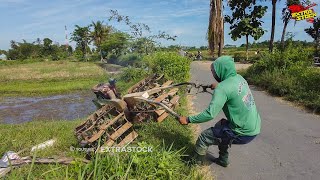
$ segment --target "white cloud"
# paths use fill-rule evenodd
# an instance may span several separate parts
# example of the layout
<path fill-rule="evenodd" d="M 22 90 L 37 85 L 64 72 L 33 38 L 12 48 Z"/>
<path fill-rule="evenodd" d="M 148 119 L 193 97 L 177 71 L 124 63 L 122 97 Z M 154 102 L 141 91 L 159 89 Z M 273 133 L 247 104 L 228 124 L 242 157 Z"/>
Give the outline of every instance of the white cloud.
<path fill-rule="evenodd" d="M 208 8 L 195 8 L 191 9 L 182 10 L 175 12 L 171 12 L 173 13 L 167 16 L 179 17 L 192 16 L 203 15 L 208 14 Z"/>

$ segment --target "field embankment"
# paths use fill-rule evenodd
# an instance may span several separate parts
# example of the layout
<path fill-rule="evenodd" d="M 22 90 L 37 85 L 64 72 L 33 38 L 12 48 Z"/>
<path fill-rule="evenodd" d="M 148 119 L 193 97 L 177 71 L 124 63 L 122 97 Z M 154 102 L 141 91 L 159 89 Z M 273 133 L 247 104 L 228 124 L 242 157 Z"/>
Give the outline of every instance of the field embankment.
<path fill-rule="evenodd" d="M 38 62 L 22 64 L 9 63 L 0 65 L 0 96 L 31 96 L 48 95 L 59 94 L 79 90 L 83 90 L 91 88 L 95 84 L 102 81 L 103 82 L 107 80 L 107 73 L 97 65 L 91 62 L 80 62 L 58 61 L 51 61 L 49 62 Z"/>

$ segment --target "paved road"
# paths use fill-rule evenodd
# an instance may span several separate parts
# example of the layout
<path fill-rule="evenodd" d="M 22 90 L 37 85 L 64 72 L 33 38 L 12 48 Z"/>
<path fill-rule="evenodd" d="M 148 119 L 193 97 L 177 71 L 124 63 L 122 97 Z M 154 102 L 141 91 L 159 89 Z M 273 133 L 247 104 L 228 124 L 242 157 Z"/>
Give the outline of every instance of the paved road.
<path fill-rule="evenodd" d="M 230 159 L 231 163 L 229 167 L 224 168 L 212 163 L 210 167 L 218 180 L 223 179 L 229 180 L 274 179 L 302 179 L 307 180 L 311 179 L 320 180 L 320 117 L 303 111 L 300 108 L 294 107 L 283 101 L 271 96 L 264 92 L 251 87 L 258 109 L 262 118 L 262 127 L 261 134 L 253 141 L 246 145 L 233 145 L 230 150 Z M 192 80 L 201 83 L 209 83 L 213 81 L 210 70 L 209 63 L 193 62 L 191 70 Z M 209 94 L 198 94 L 193 101 L 193 107 L 196 112 L 200 112 L 202 109 L 206 108 L 211 98 Z M 225 115 L 221 112 L 218 117 L 211 121 L 200 124 L 202 130 L 214 125 L 220 119 Z M 209 147 L 209 153 L 216 157 L 218 156 L 218 150 L 216 146 Z"/>

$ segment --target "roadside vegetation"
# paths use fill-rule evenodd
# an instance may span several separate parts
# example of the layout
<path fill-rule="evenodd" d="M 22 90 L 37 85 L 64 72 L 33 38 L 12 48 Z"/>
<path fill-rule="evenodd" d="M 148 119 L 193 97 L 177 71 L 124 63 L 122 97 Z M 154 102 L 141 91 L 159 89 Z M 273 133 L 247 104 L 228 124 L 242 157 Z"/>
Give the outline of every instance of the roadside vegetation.
<path fill-rule="evenodd" d="M 191 129 L 187 126 L 182 126 L 174 118 L 170 117 L 161 123 L 154 122 L 137 124 L 133 125 L 139 135 L 137 140 L 129 146 L 152 147 L 152 153 L 115 153 L 113 154 L 107 153 L 95 155 L 92 159 L 89 164 L 83 164 L 78 160 L 73 164 L 67 165 L 40 165 L 32 164 L 23 166 L 12 171 L 8 176 L 9 179 L 23 178 L 34 179 L 137 179 L 210 179 L 211 177 L 206 173 L 201 172 L 199 167 L 190 164 L 186 161 L 186 156 L 193 151 L 194 137 Z M 38 157 L 67 156 L 77 158 L 84 158 L 85 152 L 70 151 L 70 147 L 79 147 L 76 139 L 74 135 L 74 128 L 84 120 L 77 120 L 73 121 L 38 121 L 15 125 L 0 124 L 0 138 L 5 139 L 1 142 L 0 149 L 0 155 L 10 150 L 17 152 L 22 149 L 26 148 L 30 148 L 35 145 L 50 139 L 56 139 L 57 143 L 52 147 L 31 154 Z M 190 64 L 189 60 L 174 53 L 157 53 L 143 59 L 144 66 L 149 66 L 148 70 L 140 68 L 125 69 L 119 76 L 119 86 L 127 88 L 134 83 L 149 74 L 154 73 L 164 73 L 166 77 L 177 81 L 188 81 Z M 179 113 L 186 115 L 188 114 L 186 98 L 182 96 L 179 107 L 175 110 Z M 29 155 L 30 151 L 26 151 L 21 156 L 25 156 Z M 170 57 L 170 61 L 163 61 Z M 177 68 L 182 70 L 176 72 Z M 77 75 L 81 77 L 81 72 Z"/>
<path fill-rule="evenodd" d="M 250 67 L 244 74 L 248 81 L 265 89 L 272 94 L 282 96 L 286 99 L 307 107 L 316 113 L 320 113 L 320 96 L 319 92 L 320 86 L 320 69 L 312 66 L 313 64 L 313 55 L 307 50 L 300 46 L 292 46 L 292 45 L 282 52 L 280 51 L 276 51 L 272 54 L 268 53 L 264 53 L 259 60 Z"/>
<path fill-rule="evenodd" d="M 204 179 L 205 174 L 199 174 L 198 167 L 189 165 L 183 159 L 193 149 L 192 132 L 187 126 L 181 126 L 174 118 L 168 118 L 160 124 L 155 122 L 145 124 L 137 125 L 134 128 L 138 131 L 139 135 L 138 139 L 129 146 L 152 147 L 152 153 L 117 153 L 113 154 L 107 153 L 95 156 L 89 164 L 83 164 L 78 161 L 74 164 L 68 165 L 25 165 L 12 171 L 7 178 L 12 179 L 26 178 L 33 179 L 101 179 L 105 178 L 118 179 L 197 179 Z M 2 154 L 9 150 L 18 151 L 27 147 L 31 148 L 32 146 L 52 138 L 57 139 L 57 144 L 44 150 L 32 154 L 38 157 L 44 157 L 65 156 L 77 158 L 83 158 L 86 154 L 83 152 L 70 151 L 70 147 L 79 147 L 76 139 L 74 136 L 74 128 L 82 122 L 78 119 L 77 121 L 33 122 L 16 125 L 0 125 L 0 137 L 5 140 L 1 142 L 0 153 Z M 178 113 L 187 113 L 186 108 L 179 108 Z M 29 156 L 29 151 L 22 154 L 24 156 Z"/>
<path fill-rule="evenodd" d="M 306 28 L 305 32 L 315 40 L 313 43 L 309 43 L 293 40 L 294 36 L 290 33 L 287 33 L 286 40 L 282 39 L 281 43 L 276 45 L 273 53 L 262 53 L 252 66 L 243 74 L 249 81 L 249 82 L 259 86 L 265 89 L 272 94 L 283 97 L 288 100 L 292 101 L 309 109 L 314 113 L 320 113 L 320 96 L 319 91 L 320 87 L 319 83 L 320 79 L 320 69 L 313 66 L 314 58 L 319 56 L 319 40 L 320 34 L 318 30 L 320 26 L 320 19 L 316 18 L 310 27 Z M 289 17 L 284 16 L 284 21 L 287 21 L 290 16 L 287 11 L 284 15 L 289 15 Z M 295 3 L 290 1 L 289 4 Z"/>

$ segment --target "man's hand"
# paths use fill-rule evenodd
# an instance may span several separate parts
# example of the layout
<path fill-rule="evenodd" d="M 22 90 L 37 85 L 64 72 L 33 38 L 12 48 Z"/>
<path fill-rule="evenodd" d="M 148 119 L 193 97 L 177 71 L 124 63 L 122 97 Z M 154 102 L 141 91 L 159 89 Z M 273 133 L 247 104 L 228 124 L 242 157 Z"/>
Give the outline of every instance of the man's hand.
<path fill-rule="evenodd" d="M 214 82 L 216 83 L 212 83 L 210 88 L 212 89 L 212 90 L 216 88 L 216 86 L 220 83 Z"/>
<path fill-rule="evenodd" d="M 187 117 L 182 116 L 181 115 L 179 119 L 180 123 L 180 124 L 185 125 L 187 125 L 188 124 Z"/>

